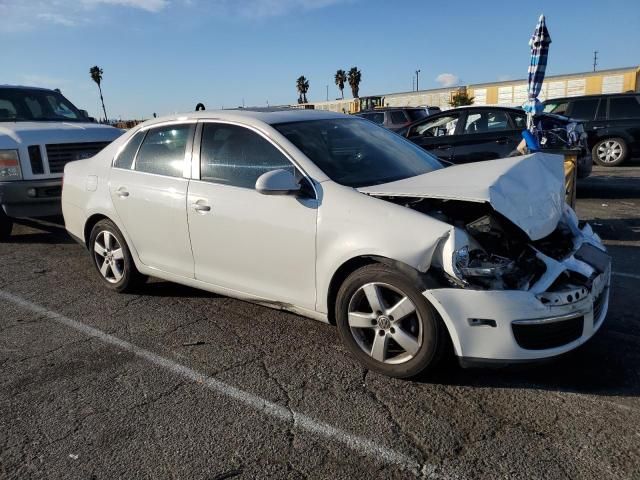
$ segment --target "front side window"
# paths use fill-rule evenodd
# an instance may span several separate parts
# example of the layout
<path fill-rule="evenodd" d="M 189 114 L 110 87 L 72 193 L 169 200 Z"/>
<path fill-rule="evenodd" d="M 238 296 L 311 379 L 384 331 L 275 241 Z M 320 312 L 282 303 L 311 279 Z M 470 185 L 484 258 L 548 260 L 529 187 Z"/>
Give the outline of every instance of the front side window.
<path fill-rule="evenodd" d="M 133 168 L 134 159 L 137 152 L 146 134 L 146 131 L 138 131 L 129 141 L 124 148 L 117 157 L 114 163 L 114 167 L 119 168 L 125 169 L 129 169 Z"/>
<path fill-rule="evenodd" d="M 411 137 L 420 135 L 430 137 L 450 136 L 455 134 L 457 124 L 459 117 L 459 113 L 454 113 L 456 114 L 443 115 L 411 128 L 408 136 Z"/>
<path fill-rule="evenodd" d="M 522 129 L 526 128 L 527 124 L 527 118 L 526 114 L 516 113 L 511 113 L 511 117 L 514 123 L 516 129 Z"/>
<path fill-rule="evenodd" d="M 424 109 L 415 109 L 411 110 L 407 110 L 406 112 L 408 115 L 410 119 L 410 121 L 417 121 L 427 117 L 427 111 Z"/>
<path fill-rule="evenodd" d="M 184 171 L 186 147 L 188 143 L 193 130 L 193 125 L 185 124 L 187 125 L 176 125 L 166 126 L 149 129 L 139 150 L 136 158 L 134 167 L 136 171 L 174 177 L 182 177 Z"/>
<path fill-rule="evenodd" d="M 507 114 L 501 111 L 482 111 L 480 112 L 469 112 L 467 117 L 464 134 L 485 133 L 496 131 L 510 130 Z"/>
<path fill-rule="evenodd" d="M 572 106 L 570 116 L 572 119 L 583 120 L 593 120 L 596 114 L 596 111 L 598 107 L 599 99 L 595 98 L 596 99 L 590 99 L 576 100 L 572 102 Z"/>
<path fill-rule="evenodd" d="M 384 128 L 358 118 L 339 118 L 339 119 L 304 121 L 272 125 L 298 148 L 330 178 L 337 183 L 352 187 L 361 187 L 381 184 L 427 173 L 442 168 L 437 158 L 404 138 Z"/>
<path fill-rule="evenodd" d="M 566 115 L 567 110 L 569 106 L 569 102 L 558 102 L 550 101 L 545 104 L 544 111 L 546 113 L 551 113 L 559 115 Z"/>
<path fill-rule="evenodd" d="M 635 96 L 629 96 L 627 97 L 612 97 L 609 101 L 609 118 L 613 119 L 640 118 L 640 106 L 639 97 Z"/>
<path fill-rule="evenodd" d="M 294 166 L 275 146 L 258 134 L 246 128 L 234 125 L 225 124 L 205 123 L 203 129 L 201 145 L 201 180 L 245 188 L 254 189 L 257 179 L 264 173 L 278 169 L 285 169 L 295 173 Z"/>

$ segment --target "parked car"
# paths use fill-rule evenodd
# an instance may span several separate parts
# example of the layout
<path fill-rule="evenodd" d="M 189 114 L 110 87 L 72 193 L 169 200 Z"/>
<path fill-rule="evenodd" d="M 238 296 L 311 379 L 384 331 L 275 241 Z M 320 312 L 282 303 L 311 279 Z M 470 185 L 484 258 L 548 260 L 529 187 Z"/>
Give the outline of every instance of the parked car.
<path fill-rule="evenodd" d="M 61 213 L 60 199 L 63 169 L 67 162 L 90 157 L 121 135 L 122 131 L 108 126 L 93 123 L 86 114 L 79 110 L 58 91 L 30 87 L 0 86 L 0 241 L 8 238 L 11 232 L 14 218 L 57 215 Z"/>
<path fill-rule="evenodd" d="M 585 130 L 589 134 L 588 142 L 594 161 L 603 166 L 615 166 L 623 163 L 633 156 L 640 156 L 640 93 L 595 95 L 554 99 L 544 102 L 546 112 L 564 115 L 583 122 Z"/>
<path fill-rule="evenodd" d="M 527 126 L 527 116 L 521 109 L 493 106 L 487 107 L 469 106 L 448 110 L 412 124 L 397 132 L 446 162 L 457 164 L 504 158 L 514 153 L 522 138 L 522 132 Z M 559 130 L 558 134 L 550 135 L 544 148 L 562 148 L 561 134 L 566 135 L 566 127 L 570 122 L 569 118 L 547 114 L 540 117 L 546 128 Z M 586 143 L 586 139 L 581 139 L 582 154 L 578 158 L 578 178 L 584 178 L 590 175 L 592 168 L 591 155 Z M 581 132 L 583 128 L 578 124 L 576 128 Z"/>
<path fill-rule="evenodd" d="M 357 115 L 393 131 L 400 129 L 416 121 L 423 119 L 441 109 L 437 107 L 417 107 L 413 108 L 397 107 L 389 107 L 387 108 L 379 108 L 372 110 L 362 112 Z"/>
<path fill-rule="evenodd" d="M 563 166 L 553 156 L 540 153 L 497 161 L 443 168 L 436 158 L 398 135 L 361 118 L 312 110 L 269 112 L 231 111 L 195 112 L 147 121 L 119 138 L 94 157 L 66 165 L 62 202 L 67 231 L 88 249 L 103 285 L 117 291 L 131 290 L 147 275 L 294 312 L 337 325 L 342 342 L 366 367 L 396 377 L 408 377 L 436 366 L 449 347 L 465 362 L 517 362 L 551 357 L 572 350 L 590 338 L 602 325 L 608 306 L 610 261 L 601 242 L 588 225 L 579 226 L 575 213 L 564 202 Z"/>

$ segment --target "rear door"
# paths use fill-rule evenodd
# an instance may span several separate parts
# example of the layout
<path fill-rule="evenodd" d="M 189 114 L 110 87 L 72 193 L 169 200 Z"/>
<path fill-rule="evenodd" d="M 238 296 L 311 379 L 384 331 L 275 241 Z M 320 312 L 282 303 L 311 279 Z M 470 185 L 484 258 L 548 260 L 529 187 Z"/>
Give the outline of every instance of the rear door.
<path fill-rule="evenodd" d="M 474 109 L 467 110 L 462 131 L 456 138 L 452 159 L 453 163 L 466 163 L 503 158 L 507 157 L 516 147 L 521 138 L 521 129 L 517 129 L 509 116 L 507 111 L 498 109 Z"/>
<path fill-rule="evenodd" d="M 177 123 L 154 127 L 134 135 L 115 161 L 109 178 L 109 189 L 113 204 L 124 228 L 141 261 L 146 265 L 170 273 L 191 278 L 195 275 L 187 222 L 186 202 L 187 198 L 189 166 L 195 123 Z"/>
<path fill-rule="evenodd" d="M 640 95 L 609 96 L 608 116 L 606 129 L 608 136 L 618 136 L 624 138 L 631 150 L 636 153 L 640 150 Z"/>
<path fill-rule="evenodd" d="M 460 126 L 461 111 L 451 111 L 438 115 L 434 115 L 429 117 L 423 122 L 413 125 L 407 133 L 407 138 L 444 161 L 451 161 L 454 144 L 456 140 L 456 133 Z"/>

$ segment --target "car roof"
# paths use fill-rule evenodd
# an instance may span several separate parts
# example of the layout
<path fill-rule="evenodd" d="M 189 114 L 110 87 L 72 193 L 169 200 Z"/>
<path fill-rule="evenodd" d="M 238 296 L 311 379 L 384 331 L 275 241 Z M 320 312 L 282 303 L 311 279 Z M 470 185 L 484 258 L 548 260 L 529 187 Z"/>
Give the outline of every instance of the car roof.
<path fill-rule="evenodd" d="M 380 112 L 403 110 L 401 111 L 410 110 L 423 110 L 426 108 L 433 108 L 431 107 L 423 107 L 415 106 L 417 107 L 407 106 L 402 106 L 398 107 L 382 107 L 366 110 L 360 112 L 357 114 L 364 114 Z"/>
<path fill-rule="evenodd" d="M 581 96 L 561 97 L 553 98 L 545 100 L 543 103 L 565 101 L 573 101 L 581 99 L 598 98 L 603 98 L 615 96 L 617 97 L 622 96 L 636 96 L 640 95 L 640 92 L 624 92 L 622 93 L 602 94 L 580 95 Z"/>
<path fill-rule="evenodd" d="M 46 88 L 40 87 L 27 86 L 15 85 L 2 84 L 1 86 L 0 84 L 0 89 L 9 89 L 32 90 L 49 91 L 53 91 L 53 89 Z"/>
<path fill-rule="evenodd" d="M 148 120 L 142 125 L 149 125 L 171 121 L 206 120 L 227 120 L 250 124 L 262 123 L 271 125 L 283 123 L 344 118 L 353 118 L 352 116 L 328 111 L 323 111 L 308 109 L 294 109 L 274 111 L 263 111 L 247 109 L 239 109 L 237 110 L 213 110 L 195 111 L 183 113 L 178 113 Z"/>

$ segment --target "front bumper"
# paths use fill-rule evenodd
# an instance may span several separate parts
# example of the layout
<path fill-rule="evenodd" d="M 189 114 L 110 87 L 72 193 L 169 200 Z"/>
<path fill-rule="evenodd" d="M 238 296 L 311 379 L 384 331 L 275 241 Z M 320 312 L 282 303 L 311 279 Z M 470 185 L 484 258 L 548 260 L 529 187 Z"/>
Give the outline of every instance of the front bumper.
<path fill-rule="evenodd" d="M 26 180 L 6 182 L 0 182 L 0 205 L 8 217 L 22 218 L 23 217 L 41 217 L 59 215 L 61 214 L 61 201 L 62 179 L 48 179 L 46 180 Z"/>
<path fill-rule="evenodd" d="M 602 252 L 591 259 L 591 264 L 576 258 L 577 252 L 563 262 L 555 262 L 558 266 L 563 265 L 569 270 L 583 269 L 583 273 L 592 268 L 596 272 L 589 287 L 571 287 L 566 290 L 548 292 L 548 286 L 543 290 L 478 290 L 454 288 L 443 288 L 427 290 L 423 293 L 439 313 L 450 332 L 456 354 L 463 360 L 468 359 L 475 363 L 502 363 L 506 364 L 533 361 L 550 358 L 569 352 L 588 341 L 603 324 L 608 308 L 610 288 L 611 268 L 610 257 Z M 550 268 L 544 281 L 549 286 L 563 271 Z"/>

